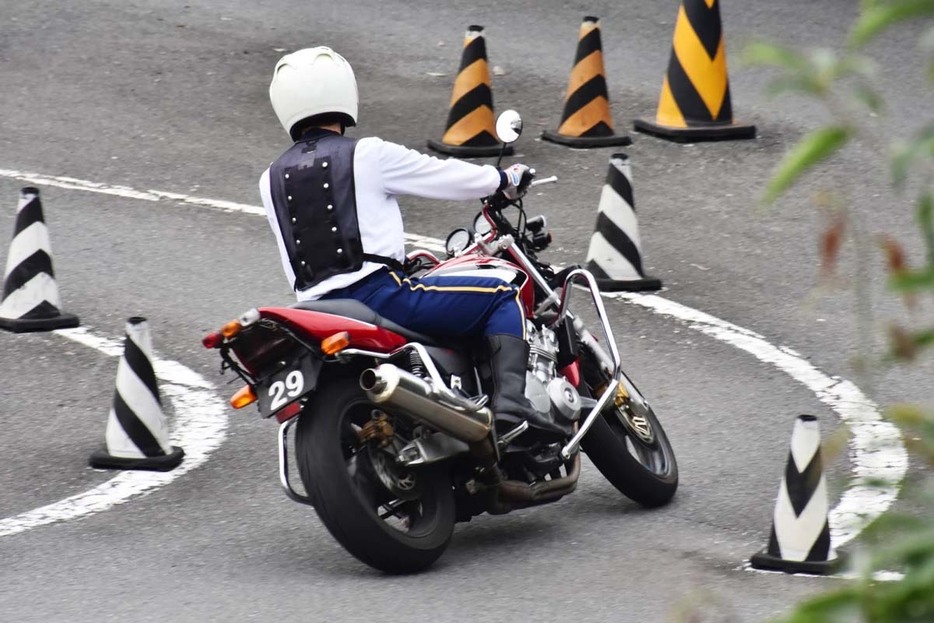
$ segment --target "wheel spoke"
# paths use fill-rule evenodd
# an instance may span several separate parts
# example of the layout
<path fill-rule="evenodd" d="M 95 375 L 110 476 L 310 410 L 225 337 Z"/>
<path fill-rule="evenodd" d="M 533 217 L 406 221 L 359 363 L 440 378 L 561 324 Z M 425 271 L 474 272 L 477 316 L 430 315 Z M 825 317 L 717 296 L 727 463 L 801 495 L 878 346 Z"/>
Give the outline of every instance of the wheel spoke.
<path fill-rule="evenodd" d="M 382 506 L 389 497 L 390 493 L 377 483 L 375 483 L 362 463 L 366 460 L 359 451 L 350 457 L 346 462 L 347 468 L 354 486 L 357 490 L 373 509 L 377 509 Z"/>
<path fill-rule="evenodd" d="M 398 512 L 401 507 L 406 503 L 402 500 L 395 500 L 381 506 L 381 508 L 386 508 L 387 510 L 379 515 L 380 519 L 385 519 L 391 516 L 399 517 L 399 518 L 403 517 Z"/>

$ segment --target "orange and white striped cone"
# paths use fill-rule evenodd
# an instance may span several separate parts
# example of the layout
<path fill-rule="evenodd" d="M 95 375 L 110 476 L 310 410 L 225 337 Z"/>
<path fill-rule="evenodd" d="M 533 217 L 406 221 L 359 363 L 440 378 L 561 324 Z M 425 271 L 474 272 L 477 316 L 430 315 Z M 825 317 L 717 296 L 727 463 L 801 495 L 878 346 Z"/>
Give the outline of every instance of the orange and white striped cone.
<path fill-rule="evenodd" d="M 599 21 L 598 17 L 586 16 L 581 25 L 577 50 L 569 80 L 562 118 L 557 131 L 545 131 L 542 135 L 543 139 L 563 145 L 582 148 L 629 145 L 632 141 L 628 134 L 616 134 L 610 108 L 603 59 Z"/>
<path fill-rule="evenodd" d="M 832 574 L 841 566 L 842 559 L 833 549 L 830 536 L 826 480 L 823 473 L 820 449 L 821 441 L 817 418 L 812 415 L 801 415 L 796 420 L 792 435 L 791 446 L 784 477 L 781 481 L 773 516 L 773 524 L 768 545 L 764 550 L 752 556 L 749 563 L 756 569 L 783 571 L 789 573 Z"/>
<path fill-rule="evenodd" d="M 639 119 L 634 121 L 634 130 L 677 142 L 690 142 L 756 138 L 756 126 L 734 123 L 727 71 L 726 55 L 718 0 L 683 0 L 675 26 L 672 51 L 666 76 L 664 79 L 655 120 Z"/>
<path fill-rule="evenodd" d="M 60 312 L 61 301 L 53 270 L 49 234 L 45 223 L 38 188 L 26 187 L 21 190 L 13 238 L 7 259 L 0 310 L 0 328 L 15 332 L 49 331 L 57 329 L 78 327 L 79 319 L 74 315 Z"/>
<path fill-rule="evenodd" d="M 429 140 L 427 144 L 429 148 L 441 153 L 461 157 L 486 157 L 499 155 L 502 145 L 496 135 L 490 75 L 482 26 L 471 25 L 466 33 L 460 68 L 454 84 L 446 128 L 441 141 Z M 506 146 L 504 155 L 513 154 L 512 146 Z"/>

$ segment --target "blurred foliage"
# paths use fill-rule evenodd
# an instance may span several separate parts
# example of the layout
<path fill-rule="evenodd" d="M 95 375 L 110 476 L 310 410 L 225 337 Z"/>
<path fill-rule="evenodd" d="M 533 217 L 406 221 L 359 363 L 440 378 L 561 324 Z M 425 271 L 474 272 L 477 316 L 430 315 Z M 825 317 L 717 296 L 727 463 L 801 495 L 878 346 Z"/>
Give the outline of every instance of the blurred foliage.
<path fill-rule="evenodd" d="M 934 301 L 934 96 L 927 100 L 933 105 L 920 112 L 920 129 L 909 136 L 892 141 L 881 139 L 874 124 L 886 107 L 870 45 L 879 37 L 902 36 L 920 26 L 921 33 L 918 47 L 928 81 L 934 83 L 934 0 L 864 0 L 842 50 L 819 49 L 808 51 L 762 42 L 747 47 L 743 58 L 749 63 L 776 68 L 778 75 L 768 88 L 771 94 L 795 93 L 822 102 L 832 121 L 806 134 L 782 159 L 763 193 L 763 202 L 770 205 L 811 171 L 828 162 L 855 141 L 878 153 L 888 153 L 890 185 L 880 196 L 903 197 L 910 191 L 925 256 L 912 265 L 903 242 L 887 234 L 876 239 L 888 271 L 890 289 L 911 312 L 917 309 L 921 298 Z M 850 567 L 858 579 L 800 604 L 783 622 L 788 623 L 934 623 L 934 523 L 891 513 L 881 518 L 865 534 L 868 545 L 851 555 Z M 899 425 L 914 454 L 934 466 L 934 413 L 919 405 L 899 404 L 886 409 L 886 416 Z M 860 229 L 854 215 L 840 207 L 819 237 L 821 269 L 824 275 L 834 272 L 841 247 L 850 239 L 858 246 Z M 934 346 L 934 326 L 929 319 L 919 327 L 892 326 L 889 331 L 888 360 L 909 363 Z M 902 572 L 896 581 L 880 581 L 879 572 L 888 568 Z"/>

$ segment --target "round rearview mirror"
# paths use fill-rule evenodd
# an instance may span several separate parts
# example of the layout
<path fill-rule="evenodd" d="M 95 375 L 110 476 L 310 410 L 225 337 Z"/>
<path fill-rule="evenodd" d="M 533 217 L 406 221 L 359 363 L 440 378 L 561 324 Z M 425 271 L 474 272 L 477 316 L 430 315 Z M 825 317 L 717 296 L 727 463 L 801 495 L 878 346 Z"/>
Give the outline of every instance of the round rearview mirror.
<path fill-rule="evenodd" d="M 503 112 L 498 116 L 495 126 L 496 132 L 500 140 L 507 144 L 515 142 L 519 137 L 522 131 L 522 119 L 518 112 L 510 109 Z"/>

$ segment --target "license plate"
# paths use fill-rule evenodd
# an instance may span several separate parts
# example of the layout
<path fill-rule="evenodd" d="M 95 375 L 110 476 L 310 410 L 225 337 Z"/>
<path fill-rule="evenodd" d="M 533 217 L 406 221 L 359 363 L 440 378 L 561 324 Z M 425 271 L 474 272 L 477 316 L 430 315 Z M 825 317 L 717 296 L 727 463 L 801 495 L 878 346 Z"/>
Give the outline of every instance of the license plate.
<path fill-rule="evenodd" d="M 315 389 L 322 361 L 309 355 L 305 355 L 286 366 L 257 383 L 256 388 L 258 408 L 262 417 L 268 417 L 311 391 Z"/>

